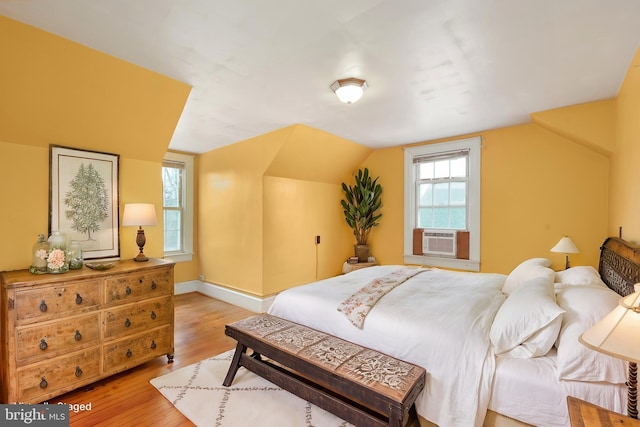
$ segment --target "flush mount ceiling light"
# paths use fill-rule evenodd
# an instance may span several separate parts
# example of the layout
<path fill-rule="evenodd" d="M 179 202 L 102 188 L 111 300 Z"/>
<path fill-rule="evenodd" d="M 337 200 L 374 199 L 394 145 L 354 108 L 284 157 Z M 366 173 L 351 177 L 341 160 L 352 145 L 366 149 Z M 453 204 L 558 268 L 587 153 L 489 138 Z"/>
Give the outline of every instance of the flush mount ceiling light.
<path fill-rule="evenodd" d="M 329 86 L 335 93 L 341 102 L 349 104 L 356 102 L 361 98 L 365 89 L 367 88 L 367 84 L 365 80 L 354 78 L 338 79 Z"/>

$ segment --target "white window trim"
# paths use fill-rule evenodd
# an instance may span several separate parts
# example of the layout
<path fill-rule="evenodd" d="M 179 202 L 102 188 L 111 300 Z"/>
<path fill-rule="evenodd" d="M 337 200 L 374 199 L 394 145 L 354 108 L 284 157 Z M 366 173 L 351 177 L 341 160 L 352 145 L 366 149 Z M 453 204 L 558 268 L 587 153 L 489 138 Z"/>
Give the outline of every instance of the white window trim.
<path fill-rule="evenodd" d="M 167 152 L 164 157 L 165 160 L 180 162 L 184 163 L 185 167 L 185 180 L 184 184 L 186 188 L 183 188 L 185 197 L 184 204 L 183 239 L 183 251 L 172 251 L 164 253 L 165 258 L 169 258 L 176 262 L 182 262 L 191 261 L 193 256 L 193 234 L 194 212 L 193 204 L 194 196 L 194 156 L 170 152 Z"/>
<path fill-rule="evenodd" d="M 405 196 L 404 240 L 404 263 L 457 269 L 473 271 L 480 271 L 480 184 L 481 176 L 480 172 L 481 158 L 481 137 L 476 137 L 461 140 L 404 148 Z M 437 153 L 464 149 L 469 149 L 469 193 L 468 208 L 470 237 L 469 260 L 419 255 L 413 255 L 413 228 L 416 223 L 415 168 L 412 159 L 417 156 L 432 155 Z"/>

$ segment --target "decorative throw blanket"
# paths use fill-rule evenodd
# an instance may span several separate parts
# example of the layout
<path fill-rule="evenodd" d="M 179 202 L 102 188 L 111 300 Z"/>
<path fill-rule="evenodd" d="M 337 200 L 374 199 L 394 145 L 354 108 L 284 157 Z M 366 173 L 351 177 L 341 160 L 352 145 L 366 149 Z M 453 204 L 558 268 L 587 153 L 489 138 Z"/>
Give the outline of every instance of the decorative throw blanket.
<path fill-rule="evenodd" d="M 407 267 L 398 269 L 386 275 L 375 279 L 344 300 L 338 307 L 337 310 L 343 313 L 349 320 L 353 324 L 360 329 L 362 329 L 366 316 L 379 300 L 395 288 L 410 278 L 427 270 L 420 268 L 411 268 Z"/>

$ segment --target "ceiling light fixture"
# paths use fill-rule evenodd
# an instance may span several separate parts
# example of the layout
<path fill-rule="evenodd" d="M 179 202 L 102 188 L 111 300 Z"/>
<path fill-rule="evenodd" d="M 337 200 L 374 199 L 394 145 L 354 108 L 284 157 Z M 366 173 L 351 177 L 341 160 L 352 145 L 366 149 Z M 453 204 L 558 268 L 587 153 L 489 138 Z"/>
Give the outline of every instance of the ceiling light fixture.
<path fill-rule="evenodd" d="M 364 91 L 367 87 L 367 84 L 365 80 L 354 78 L 338 79 L 329 86 L 335 93 L 341 102 L 349 104 L 354 103 L 362 97 Z"/>

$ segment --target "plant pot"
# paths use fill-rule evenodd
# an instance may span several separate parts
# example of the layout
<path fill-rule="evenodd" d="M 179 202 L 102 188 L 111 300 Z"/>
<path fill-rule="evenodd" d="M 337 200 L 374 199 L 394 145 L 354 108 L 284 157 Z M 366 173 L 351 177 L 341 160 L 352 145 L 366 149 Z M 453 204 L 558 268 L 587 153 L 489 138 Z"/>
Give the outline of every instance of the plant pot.
<path fill-rule="evenodd" d="M 359 264 L 360 263 L 364 263 L 368 262 L 369 254 L 369 246 L 367 245 L 356 245 L 358 244 L 354 245 L 355 255 L 358 259 Z"/>

